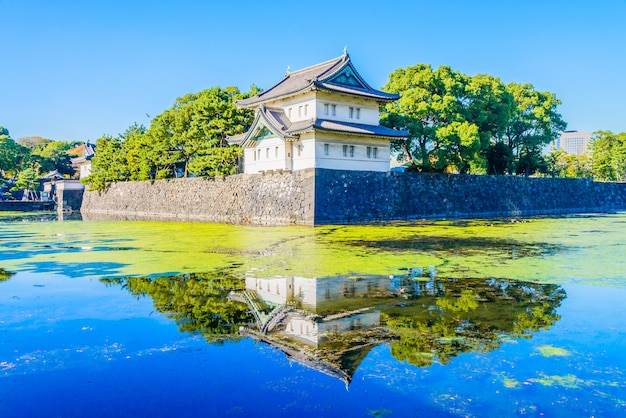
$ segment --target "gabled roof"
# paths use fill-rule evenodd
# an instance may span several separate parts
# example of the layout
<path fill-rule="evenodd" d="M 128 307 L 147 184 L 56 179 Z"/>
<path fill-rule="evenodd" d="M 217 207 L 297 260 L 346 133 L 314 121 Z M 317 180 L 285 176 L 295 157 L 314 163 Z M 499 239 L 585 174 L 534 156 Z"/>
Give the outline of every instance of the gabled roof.
<path fill-rule="evenodd" d="M 287 72 L 281 81 L 269 89 L 250 98 L 237 101 L 237 105 L 244 108 L 253 107 L 274 100 L 313 90 L 324 90 L 373 99 L 382 102 L 397 100 L 399 95 L 376 90 L 367 84 L 354 67 L 348 54 L 344 52 L 340 57 L 293 72 Z"/>
<path fill-rule="evenodd" d="M 371 125 L 334 120 L 320 119 L 310 119 L 291 123 L 283 110 L 278 108 L 272 108 L 261 105 L 257 111 L 251 127 L 247 132 L 239 135 L 227 138 L 230 145 L 237 144 L 245 147 L 248 142 L 262 136 L 263 129 L 267 129 L 273 133 L 286 141 L 290 141 L 298 139 L 299 135 L 303 133 L 317 130 L 351 135 L 377 137 L 392 139 L 405 138 L 410 134 L 406 131 L 401 131 L 378 125 Z"/>

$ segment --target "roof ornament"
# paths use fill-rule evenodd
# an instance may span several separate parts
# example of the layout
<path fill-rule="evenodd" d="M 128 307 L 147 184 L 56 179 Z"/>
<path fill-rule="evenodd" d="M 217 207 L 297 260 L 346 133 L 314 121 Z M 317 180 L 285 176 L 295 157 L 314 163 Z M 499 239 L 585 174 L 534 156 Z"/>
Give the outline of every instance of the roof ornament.
<path fill-rule="evenodd" d="M 289 65 L 288 64 L 286 71 L 285 76 L 287 76 L 291 74 L 291 69 Z"/>
<path fill-rule="evenodd" d="M 348 45 L 344 46 L 343 52 L 343 56 L 347 56 L 348 54 L 347 50 L 347 46 Z"/>

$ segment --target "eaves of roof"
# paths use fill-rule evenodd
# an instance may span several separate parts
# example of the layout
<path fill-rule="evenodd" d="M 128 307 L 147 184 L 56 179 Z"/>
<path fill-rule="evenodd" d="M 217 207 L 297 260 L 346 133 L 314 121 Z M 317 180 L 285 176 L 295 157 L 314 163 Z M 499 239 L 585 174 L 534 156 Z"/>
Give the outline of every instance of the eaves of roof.
<path fill-rule="evenodd" d="M 254 107 L 261 104 L 308 92 L 312 90 L 319 89 L 368 98 L 383 102 L 397 100 L 400 95 L 375 90 L 365 82 L 354 67 L 348 54 L 293 72 L 287 73 L 281 81 L 269 89 L 253 97 L 237 101 L 236 103 L 239 107 L 246 108 Z M 348 66 L 362 87 L 363 88 L 335 83 L 333 77 Z"/>

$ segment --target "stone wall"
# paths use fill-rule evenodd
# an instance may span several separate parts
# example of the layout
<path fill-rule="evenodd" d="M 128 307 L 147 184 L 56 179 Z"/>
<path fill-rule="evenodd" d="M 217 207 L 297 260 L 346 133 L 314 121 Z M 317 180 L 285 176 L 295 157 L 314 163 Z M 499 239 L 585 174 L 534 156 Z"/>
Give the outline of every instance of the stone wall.
<path fill-rule="evenodd" d="M 487 176 L 415 173 L 334 171 L 318 169 L 316 173 L 316 195 L 315 224 L 340 223 L 357 223 L 386 220 L 468 218 L 510 216 L 549 215 L 572 213 L 608 212 L 626 209 L 626 184 L 602 183 L 579 179 L 528 178 L 512 176 Z"/>
<path fill-rule="evenodd" d="M 313 225 L 314 208 L 314 171 L 310 169 L 291 173 L 260 174 L 250 175 L 243 174 L 213 179 L 180 179 L 149 182 L 124 182 L 112 184 L 106 192 L 87 191 L 84 196 L 81 211 L 85 219 L 109 218 L 128 219 L 151 219 L 196 221 L 241 224 L 272 225 L 297 224 Z"/>
<path fill-rule="evenodd" d="M 81 211 L 85 219 L 99 218 L 184 220 L 226 223 L 263 225 L 355 223 L 396 220 L 494 217 L 505 216 L 554 215 L 572 213 L 610 212 L 626 209 L 626 184 L 598 183 L 589 180 L 528 178 L 508 176 L 487 176 L 349 171 L 318 169 L 309 169 L 290 173 L 236 175 L 217 179 L 182 179 L 151 182 L 127 182 L 114 184 L 105 192 L 85 192 Z"/>
<path fill-rule="evenodd" d="M 55 208 L 55 203 L 51 201 L 0 201 L 0 211 L 30 212 L 37 211 L 51 211 Z"/>

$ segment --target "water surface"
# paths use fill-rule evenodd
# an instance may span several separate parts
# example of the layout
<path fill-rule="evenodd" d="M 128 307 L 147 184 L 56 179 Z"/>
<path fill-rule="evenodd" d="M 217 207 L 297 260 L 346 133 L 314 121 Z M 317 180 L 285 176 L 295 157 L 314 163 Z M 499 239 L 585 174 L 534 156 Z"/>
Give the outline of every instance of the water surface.
<path fill-rule="evenodd" d="M 626 215 L 584 216 L 566 218 L 354 226 L 266 228 L 191 223 L 58 221 L 39 215 L 5 215 L 0 222 L 0 416 L 529 416 L 613 416 L 626 414 L 626 304 L 626 271 L 623 262 Z"/>

